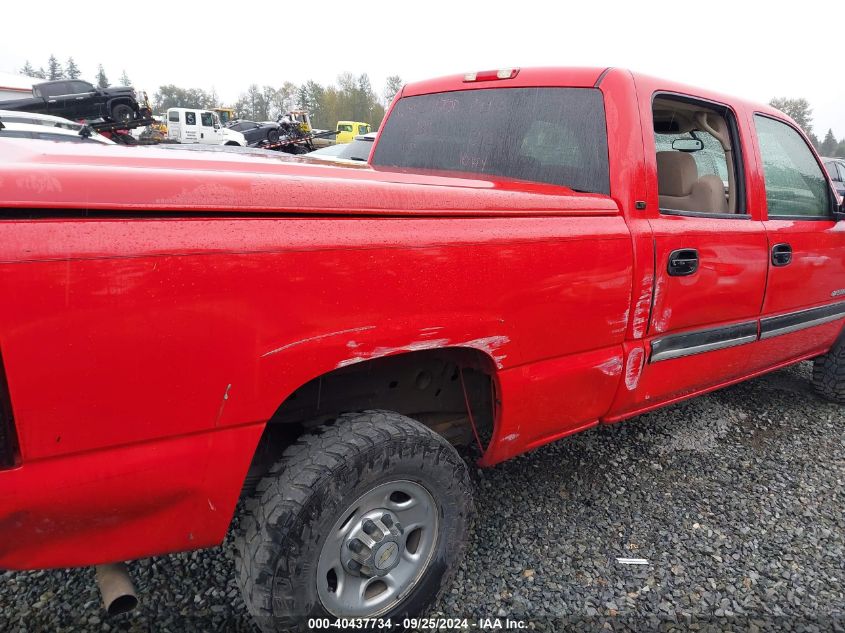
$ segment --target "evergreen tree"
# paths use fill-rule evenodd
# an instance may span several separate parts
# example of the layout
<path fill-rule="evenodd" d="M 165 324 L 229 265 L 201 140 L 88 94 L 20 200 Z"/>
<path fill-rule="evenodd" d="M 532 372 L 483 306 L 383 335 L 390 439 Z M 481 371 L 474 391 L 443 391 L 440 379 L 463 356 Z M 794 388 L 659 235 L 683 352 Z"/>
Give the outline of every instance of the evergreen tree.
<path fill-rule="evenodd" d="M 832 156 L 834 155 L 839 144 L 832 131 L 832 129 L 829 129 L 822 143 L 819 151 L 824 156 Z"/>
<path fill-rule="evenodd" d="M 20 70 L 21 74 L 31 77 L 35 76 L 35 70 L 32 66 L 28 59 L 25 64 Z"/>
<path fill-rule="evenodd" d="M 43 79 L 47 79 L 47 74 L 42 66 L 38 70 L 33 72 L 31 76 L 37 78 Z"/>
<path fill-rule="evenodd" d="M 109 83 L 102 64 L 98 64 L 98 71 L 96 77 L 96 85 L 100 88 L 104 88 L 108 87 Z"/>
<path fill-rule="evenodd" d="M 81 71 L 75 63 L 73 57 L 69 57 L 65 66 L 65 76 L 69 79 L 78 79 L 81 75 Z"/>
<path fill-rule="evenodd" d="M 121 78 L 120 76 L 119 84 L 123 86 L 131 86 L 131 82 L 125 70 L 122 73 Z"/>
<path fill-rule="evenodd" d="M 65 78 L 63 72 L 61 65 L 53 54 L 51 54 L 48 61 L 48 79 L 52 81 L 53 80 L 57 80 Z"/>

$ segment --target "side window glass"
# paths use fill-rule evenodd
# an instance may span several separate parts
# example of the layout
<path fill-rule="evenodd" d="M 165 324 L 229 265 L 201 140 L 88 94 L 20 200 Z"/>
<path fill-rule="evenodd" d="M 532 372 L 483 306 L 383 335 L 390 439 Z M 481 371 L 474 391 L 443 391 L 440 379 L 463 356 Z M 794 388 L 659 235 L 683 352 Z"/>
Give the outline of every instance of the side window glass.
<path fill-rule="evenodd" d="M 841 163 L 838 163 L 839 181 L 845 182 L 845 164 Z"/>
<path fill-rule="evenodd" d="M 194 112 L 185 112 L 185 124 L 193 126 L 196 125 L 196 113 Z"/>
<path fill-rule="evenodd" d="M 179 122 L 179 111 L 170 111 L 168 115 L 168 120 L 171 122 Z"/>
<path fill-rule="evenodd" d="M 798 132 L 785 123 L 760 115 L 755 115 L 755 124 L 764 169 L 767 204 L 769 217 L 790 216 L 825 217 L 829 215 L 830 202 L 828 185 L 820 167 L 808 146 Z"/>
<path fill-rule="evenodd" d="M 202 126 L 209 127 L 213 127 L 213 117 L 211 112 L 201 112 L 201 120 Z"/>
<path fill-rule="evenodd" d="M 661 212 L 731 214 L 744 214 L 744 203 L 739 182 L 737 164 L 738 146 L 730 122 L 733 115 L 725 107 L 662 96 L 654 99 L 653 112 L 659 204 Z"/>

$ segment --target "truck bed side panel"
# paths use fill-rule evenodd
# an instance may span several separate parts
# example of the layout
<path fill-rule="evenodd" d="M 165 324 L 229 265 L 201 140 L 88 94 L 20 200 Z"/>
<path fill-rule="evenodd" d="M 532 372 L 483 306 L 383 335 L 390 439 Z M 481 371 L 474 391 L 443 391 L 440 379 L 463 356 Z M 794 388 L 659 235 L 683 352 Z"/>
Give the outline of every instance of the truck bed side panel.
<path fill-rule="evenodd" d="M 591 377 L 600 377 L 603 388 L 591 391 L 592 406 L 572 408 L 590 418 L 607 410 L 618 379 L 618 359 L 630 305 L 631 238 L 620 215 L 594 217 L 354 218 L 45 219 L 0 221 L 0 292 L 9 299 L 0 315 L 0 336 L 23 465 L 0 473 L 0 523 L 3 535 L 22 545 L 0 553 L 0 567 L 88 564 L 140 555 L 136 540 L 150 553 L 197 547 L 222 538 L 243 479 L 246 453 L 251 451 L 264 424 L 289 394 L 311 379 L 336 368 L 406 351 L 453 346 L 474 348 L 487 355 L 500 374 L 513 367 L 502 397 L 501 417 L 491 453 L 516 454 L 591 421 L 560 414 L 568 397 L 581 397 Z M 81 504 L 75 514 L 50 511 L 65 470 L 50 463 L 73 456 L 78 490 L 98 490 L 104 500 Z M 208 497 L 208 482 L 186 483 L 184 457 L 167 458 L 166 439 L 190 442 L 193 466 L 217 459 L 220 496 Z M 101 556 L 88 547 L 74 554 L 58 545 L 35 555 L 59 531 L 66 531 L 75 544 L 102 534 L 104 524 L 115 541 Z M 215 458 L 212 439 L 224 429 L 240 429 L 247 435 L 231 435 L 240 452 L 229 460 Z M 519 401 L 532 398 L 543 383 L 556 388 L 556 401 L 527 408 Z M 126 484 L 154 470 L 148 496 Z M 569 369 L 562 379 L 547 370 L 560 357 Z M 38 538 L 37 524 L 51 527 Z M 519 427 L 519 438 L 502 439 Z M 149 464 L 136 462 L 148 453 Z"/>

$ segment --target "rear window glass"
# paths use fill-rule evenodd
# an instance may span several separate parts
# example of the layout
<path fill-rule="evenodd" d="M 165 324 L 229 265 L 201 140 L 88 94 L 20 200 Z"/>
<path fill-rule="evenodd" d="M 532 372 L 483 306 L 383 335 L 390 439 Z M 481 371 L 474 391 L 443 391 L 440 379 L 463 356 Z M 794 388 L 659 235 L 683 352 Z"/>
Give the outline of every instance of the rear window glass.
<path fill-rule="evenodd" d="M 603 99 L 599 90 L 585 88 L 505 88 L 470 90 L 401 98 L 383 127 L 373 160 L 375 166 L 484 174 L 564 186 L 580 191 L 609 194 L 607 138 Z"/>

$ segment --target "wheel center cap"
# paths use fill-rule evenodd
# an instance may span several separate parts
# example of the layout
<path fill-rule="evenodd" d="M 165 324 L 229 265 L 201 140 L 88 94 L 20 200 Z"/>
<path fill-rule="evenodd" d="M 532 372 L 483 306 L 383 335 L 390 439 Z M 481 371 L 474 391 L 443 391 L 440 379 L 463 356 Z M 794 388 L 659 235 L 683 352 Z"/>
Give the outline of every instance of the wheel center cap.
<path fill-rule="evenodd" d="M 374 562 L 377 569 L 382 570 L 386 570 L 395 566 L 398 561 L 399 555 L 399 548 L 396 542 L 389 541 L 377 548 L 374 558 Z"/>

